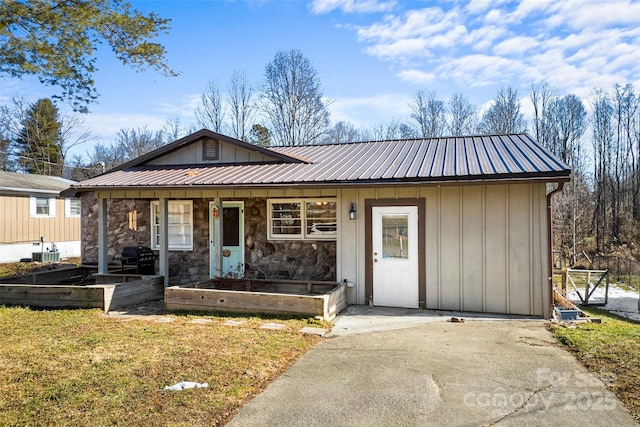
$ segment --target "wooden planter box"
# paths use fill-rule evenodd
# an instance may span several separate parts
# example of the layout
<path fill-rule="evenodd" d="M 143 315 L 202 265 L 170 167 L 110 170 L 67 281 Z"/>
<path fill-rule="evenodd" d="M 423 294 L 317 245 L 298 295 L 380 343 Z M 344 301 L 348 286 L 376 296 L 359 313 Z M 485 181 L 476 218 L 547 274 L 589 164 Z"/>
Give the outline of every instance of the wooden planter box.
<path fill-rule="evenodd" d="M 0 305 L 12 305 L 48 308 L 100 308 L 105 311 L 116 310 L 126 306 L 154 300 L 162 299 L 164 292 L 164 278 L 160 276 L 120 275 L 104 275 L 98 278 L 98 284 L 82 286 L 67 285 L 0 284 Z"/>
<path fill-rule="evenodd" d="M 335 282 L 275 281 L 268 280 L 243 280 L 235 281 L 223 280 L 220 285 L 213 281 L 212 285 L 222 287 L 227 289 L 200 288 L 173 286 L 165 289 L 165 309 L 172 311 L 215 311 L 243 313 L 291 314 L 320 317 L 326 320 L 332 320 L 343 309 L 348 305 L 346 294 L 346 284 Z M 313 288 L 322 288 L 322 293 Z M 283 293 L 283 288 L 287 288 Z"/>

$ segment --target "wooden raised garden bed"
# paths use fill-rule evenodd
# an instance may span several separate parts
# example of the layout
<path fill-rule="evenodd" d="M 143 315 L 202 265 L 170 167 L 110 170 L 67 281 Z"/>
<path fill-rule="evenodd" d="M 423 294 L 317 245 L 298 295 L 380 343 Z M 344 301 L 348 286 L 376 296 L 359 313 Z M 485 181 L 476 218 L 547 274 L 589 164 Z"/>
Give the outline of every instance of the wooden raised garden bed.
<path fill-rule="evenodd" d="M 210 281 L 189 286 L 176 286 L 168 287 L 165 291 L 165 309 L 173 311 L 215 311 L 245 313 L 291 314 L 319 317 L 326 320 L 332 320 L 343 309 L 347 306 L 346 284 L 337 282 L 297 281 L 245 279 L 215 279 Z"/>

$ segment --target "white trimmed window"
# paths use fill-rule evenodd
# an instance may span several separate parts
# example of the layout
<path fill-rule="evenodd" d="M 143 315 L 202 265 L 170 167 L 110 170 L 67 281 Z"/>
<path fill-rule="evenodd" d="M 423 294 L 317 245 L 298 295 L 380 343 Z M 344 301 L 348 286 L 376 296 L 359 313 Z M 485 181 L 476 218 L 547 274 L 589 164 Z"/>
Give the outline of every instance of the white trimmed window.
<path fill-rule="evenodd" d="M 169 250 L 193 250 L 193 208 L 191 200 L 168 200 L 168 246 Z M 151 235 L 151 245 L 152 249 L 159 250 L 160 228 L 159 216 L 160 212 L 160 205 L 158 200 L 151 202 L 151 217 L 153 221 Z"/>
<path fill-rule="evenodd" d="M 55 212 L 55 198 L 41 197 L 34 196 L 36 197 L 30 197 L 30 217 L 55 217 L 56 213 Z"/>
<path fill-rule="evenodd" d="M 337 204 L 335 199 L 269 199 L 267 203 L 268 213 L 268 240 L 335 240 L 337 227 Z"/>
<path fill-rule="evenodd" d="M 65 198 L 65 217 L 73 217 L 73 218 L 81 216 L 81 203 L 80 199 L 74 198 Z"/>

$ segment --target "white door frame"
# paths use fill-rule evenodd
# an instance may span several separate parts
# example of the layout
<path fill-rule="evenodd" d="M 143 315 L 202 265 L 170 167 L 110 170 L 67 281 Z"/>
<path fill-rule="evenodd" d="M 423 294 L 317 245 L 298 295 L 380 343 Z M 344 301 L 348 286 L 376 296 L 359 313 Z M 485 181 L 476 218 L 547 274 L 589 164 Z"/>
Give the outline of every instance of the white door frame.
<path fill-rule="evenodd" d="M 409 198 L 405 199 L 365 199 L 365 304 L 374 305 L 373 270 L 373 262 L 374 258 L 373 249 L 373 207 L 410 206 L 416 206 L 418 218 L 417 236 L 418 262 L 418 306 L 422 308 L 426 308 L 426 223 L 425 219 L 426 207 L 426 202 L 424 198 Z"/>
<path fill-rule="evenodd" d="M 373 304 L 382 306 L 412 308 L 418 308 L 419 295 L 418 266 L 418 231 L 417 206 L 374 206 L 372 213 L 373 284 Z"/>

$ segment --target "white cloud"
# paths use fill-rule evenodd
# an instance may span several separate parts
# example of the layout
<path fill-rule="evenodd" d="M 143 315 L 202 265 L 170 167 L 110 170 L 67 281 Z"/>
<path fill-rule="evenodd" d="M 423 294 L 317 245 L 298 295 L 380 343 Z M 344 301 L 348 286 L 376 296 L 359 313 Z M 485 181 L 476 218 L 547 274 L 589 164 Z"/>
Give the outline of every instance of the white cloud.
<path fill-rule="evenodd" d="M 161 129 L 166 119 L 167 118 L 146 114 L 141 114 L 102 113 L 98 114 L 91 114 L 87 115 L 85 122 L 91 130 L 94 135 L 99 139 L 102 144 L 108 145 L 115 141 L 118 133 L 120 129 L 138 128 Z"/>
<path fill-rule="evenodd" d="M 516 55 L 518 56 L 523 55 L 530 49 L 536 47 L 539 43 L 536 39 L 529 37 L 516 36 L 516 37 L 509 38 L 495 45 L 493 52 L 498 55 L 503 56 Z"/>
<path fill-rule="evenodd" d="M 394 0 L 385 1 L 373 0 L 313 0 L 310 5 L 312 12 L 316 14 L 323 14 L 331 12 L 335 10 L 340 10 L 346 13 L 364 13 L 387 12 L 392 11 L 397 2 Z"/>
<path fill-rule="evenodd" d="M 459 23 L 457 16 L 457 12 L 453 11 L 445 13 L 439 8 L 428 8 L 420 10 L 410 11 L 402 17 L 391 15 L 386 15 L 382 23 L 371 25 L 367 27 L 358 27 L 358 35 L 361 40 L 374 42 L 386 42 L 418 37 L 429 38 L 435 35 L 441 35 L 456 28 Z"/>
<path fill-rule="evenodd" d="M 450 58 L 436 69 L 438 77 L 451 80 L 456 81 L 463 87 L 494 86 L 498 87 L 509 83 L 524 72 L 526 68 L 521 61 L 495 56 L 479 54 L 465 56 L 461 58 Z"/>
<path fill-rule="evenodd" d="M 471 14 L 478 14 L 483 13 L 492 6 L 496 6 L 497 1 L 489 0 L 473 0 L 466 6 L 466 10 Z"/>
<path fill-rule="evenodd" d="M 420 70 L 405 70 L 398 73 L 397 74 L 401 79 L 414 84 L 421 84 L 430 83 L 436 80 L 436 75 L 432 73 L 428 73 Z"/>
<path fill-rule="evenodd" d="M 367 52 L 375 56 L 386 58 L 399 57 L 412 57 L 429 56 L 430 52 L 428 48 L 426 39 L 414 38 L 412 39 L 404 39 L 389 43 L 375 45 L 367 49 Z"/>
<path fill-rule="evenodd" d="M 484 26 L 473 30 L 465 37 L 464 44 L 469 46 L 476 51 L 487 51 L 494 45 L 495 41 L 506 34 L 508 30 L 504 27 L 500 26 L 488 25 L 490 26 Z"/>
<path fill-rule="evenodd" d="M 610 88 L 614 83 L 640 82 L 640 27 L 636 24 L 640 11 L 640 2 L 623 0 L 558 2 L 553 0 L 523 0 L 516 4 L 506 1 L 473 0 L 467 4 L 442 0 L 424 7 L 386 15 L 380 20 L 356 27 L 358 40 L 365 45 L 365 52 L 390 63 L 398 78 L 411 83 L 450 84 L 462 88 L 498 86 L 506 84 L 522 88 L 545 79 L 562 92 L 586 97 L 596 87 Z M 402 3 L 409 8 L 415 3 Z"/>
<path fill-rule="evenodd" d="M 333 122 L 343 121 L 352 123 L 356 127 L 370 127 L 373 123 L 386 122 L 395 117 L 408 117 L 411 113 L 409 105 L 410 100 L 410 96 L 406 94 L 389 93 L 370 97 L 352 98 L 338 98 L 330 105 L 331 117 Z"/>
<path fill-rule="evenodd" d="M 633 1 L 614 0 L 605 2 L 584 1 L 564 2 L 556 2 L 556 6 L 555 15 L 550 16 L 548 22 L 550 26 L 555 27 L 565 26 L 577 30 L 588 30 L 593 31 L 617 26 L 626 25 L 637 26 L 638 20 L 640 16 L 640 3 Z"/>

